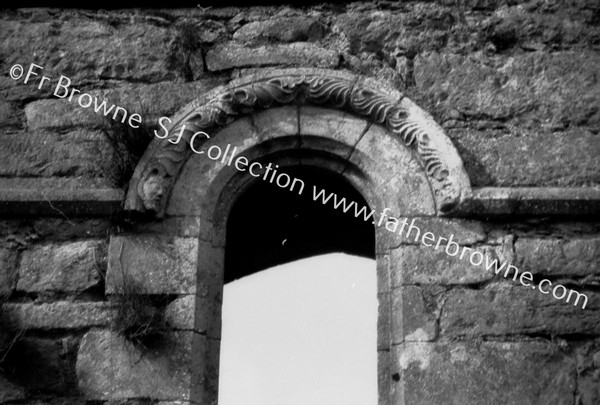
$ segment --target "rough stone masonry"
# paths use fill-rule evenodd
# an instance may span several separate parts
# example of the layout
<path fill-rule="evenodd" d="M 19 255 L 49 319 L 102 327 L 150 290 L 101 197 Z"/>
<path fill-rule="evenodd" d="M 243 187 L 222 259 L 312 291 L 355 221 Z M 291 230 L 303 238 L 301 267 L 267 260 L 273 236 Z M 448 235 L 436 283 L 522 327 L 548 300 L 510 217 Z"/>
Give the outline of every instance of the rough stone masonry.
<path fill-rule="evenodd" d="M 401 143 L 381 120 L 348 109 L 305 103 L 304 92 L 287 104 L 253 105 L 215 128 L 214 138 L 246 149 L 248 158 L 295 166 L 318 165 L 354 185 L 370 205 L 378 200 L 405 218 L 418 218 L 423 230 L 442 236 L 453 234 L 456 242 L 489 257 L 586 294 L 590 298 L 585 311 L 522 288 L 470 264 L 388 232 L 375 233 L 379 299 L 378 348 L 379 404 L 547 404 L 596 405 L 600 401 L 600 6 L 597 0 L 439 0 L 428 1 L 291 4 L 244 7 L 226 4 L 180 9 L 122 9 L 106 10 L 39 8 L 8 9 L 0 11 L 0 404 L 214 404 L 217 398 L 221 292 L 223 280 L 227 214 L 248 181 L 188 155 L 178 172 L 144 173 L 163 148 L 153 136 L 161 117 L 186 118 L 184 107 L 199 108 L 224 85 L 275 76 L 274 69 L 284 69 L 282 82 L 310 72 L 326 80 L 341 76 L 358 85 L 374 83 L 381 96 L 410 99 L 430 116 L 457 151 L 457 167 L 464 167 L 464 197 L 452 212 L 439 212 L 427 172 L 413 146 Z M 54 96 L 51 89 L 18 83 L 9 77 L 9 69 L 16 63 L 41 65 L 50 77 L 67 76 L 80 91 L 141 115 L 143 124 L 136 129 Z M 125 208 L 128 197 L 152 191 L 160 202 L 164 213 Z M 148 191 L 142 179 L 156 174 L 157 186 Z"/>

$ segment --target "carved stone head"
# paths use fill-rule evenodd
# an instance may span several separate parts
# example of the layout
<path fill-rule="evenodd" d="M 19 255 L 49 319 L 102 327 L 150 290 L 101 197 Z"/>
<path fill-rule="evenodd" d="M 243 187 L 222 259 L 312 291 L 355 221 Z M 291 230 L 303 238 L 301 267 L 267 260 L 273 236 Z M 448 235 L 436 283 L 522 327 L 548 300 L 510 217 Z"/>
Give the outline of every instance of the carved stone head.
<path fill-rule="evenodd" d="M 152 171 L 149 175 L 144 178 L 140 185 L 139 194 L 143 202 L 144 208 L 156 212 L 160 210 L 162 200 L 166 187 L 166 183 L 164 177 L 159 174 L 155 171 Z"/>

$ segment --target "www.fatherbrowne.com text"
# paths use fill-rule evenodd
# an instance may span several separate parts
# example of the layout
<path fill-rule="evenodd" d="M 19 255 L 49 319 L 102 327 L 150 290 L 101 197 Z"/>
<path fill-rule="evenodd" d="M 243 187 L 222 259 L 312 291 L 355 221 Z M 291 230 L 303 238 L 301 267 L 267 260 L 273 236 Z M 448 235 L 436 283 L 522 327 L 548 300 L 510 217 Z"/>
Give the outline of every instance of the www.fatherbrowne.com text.
<path fill-rule="evenodd" d="M 400 219 L 389 215 L 390 209 L 386 207 L 381 213 L 364 206 L 360 207 L 355 201 L 347 201 L 344 197 L 340 198 L 336 193 L 329 193 L 323 189 L 319 190 L 313 186 L 313 201 L 319 201 L 325 205 L 331 203 L 334 208 L 353 215 L 366 221 L 370 221 L 378 226 L 384 225 L 387 231 L 398 234 L 435 250 L 442 249 L 447 255 L 469 261 L 473 266 L 484 266 L 486 271 L 493 271 L 497 275 L 501 272 L 503 277 L 512 279 L 519 282 L 524 286 L 533 289 L 537 289 L 543 294 L 551 294 L 556 300 L 563 300 L 576 306 L 581 302 L 581 307 L 585 309 L 589 298 L 583 294 L 559 284 L 554 285 L 549 279 L 542 279 L 536 286 L 532 272 L 527 271 L 521 272 L 518 268 L 505 262 L 500 264 L 498 258 L 491 259 L 489 255 L 485 255 L 480 251 L 467 246 L 460 246 L 455 240 L 454 234 L 450 234 L 449 238 L 439 237 L 430 232 L 422 233 L 420 228 L 415 224 L 416 219 L 412 219 L 409 224 L 407 217 Z"/>

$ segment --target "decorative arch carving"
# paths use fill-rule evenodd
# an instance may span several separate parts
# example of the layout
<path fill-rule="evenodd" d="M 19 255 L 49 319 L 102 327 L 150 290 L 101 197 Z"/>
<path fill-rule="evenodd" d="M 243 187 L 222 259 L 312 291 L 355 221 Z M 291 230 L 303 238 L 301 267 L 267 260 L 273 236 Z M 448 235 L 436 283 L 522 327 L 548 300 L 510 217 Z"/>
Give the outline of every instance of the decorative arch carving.
<path fill-rule="evenodd" d="M 312 105 L 341 110 L 383 126 L 402 139 L 423 167 L 432 190 L 438 213 L 448 213 L 470 194 L 470 183 L 457 151 L 442 130 L 431 117 L 399 92 L 371 79 L 343 72 L 318 69 L 283 69 L 234 81 L 228 85 L 219 87 L 192 102 L 175 117 L 169 129 L 169 136 L 165 139 L 154 138 L 139 164 L 131 180 L 125 204 L 126 210 L 150 213 L 159 217 L 163 216 L 166 202 L 181 169 L 193 153 L 190 144 L 193 134 L 199 131 L 214 133 L 242 116 L 261 110 L 287 105 Z"/>

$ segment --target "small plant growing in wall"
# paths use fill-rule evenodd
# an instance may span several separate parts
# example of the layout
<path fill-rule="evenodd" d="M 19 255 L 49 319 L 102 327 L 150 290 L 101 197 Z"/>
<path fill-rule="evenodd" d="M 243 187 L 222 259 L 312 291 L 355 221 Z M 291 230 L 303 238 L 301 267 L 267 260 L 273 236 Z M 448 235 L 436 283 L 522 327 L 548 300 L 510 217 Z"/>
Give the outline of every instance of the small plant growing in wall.
<path fill-rule="evenodd" d="M 113 323 L 114 330 L 132 342 L 137 343 L 144 344 L 157 337 L 161 334 L 165 327 L 164 317 L 161 309 L 157 307 L 153 299 L 141 285 L 129 277 L 124 277 L 121 292 L 114 297 L 116 311 Z"/>
<path fill-rule="evenodd" d="M 159 336 L 164 329 L 165 325 L 163 313 L 153 300 L 152 295 L 148 293 L 147 289 L 136 280 L 124 273 L 121 258 L 123 246 L 121 246 L 121 250 L 119 254 L 119 261 L 121 272 L 122 280 L 119 293 L 113 297 L 116 312 L 113 321 L 113 329 L 126 338 L 135 343 L 144 344 Z"/>
<path fill-rule="evenodd" d="M 112 159 L 105 161 L 102 168 L 104 174 L 115 187 L 124 187 L 131 177 L 136 165 L 154 136 L 150 126 L 143 122 L 139 124 L 137 128 L 133 128 L 129 125 L 107 118 L 106 121 L 106 127 L 103 132 L 113 149 Z M 133 106 L 126 111 L 137 111 Z"/>

